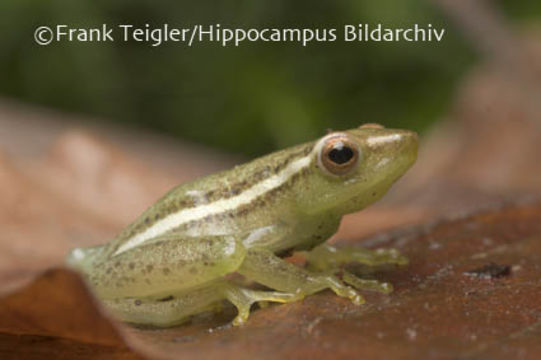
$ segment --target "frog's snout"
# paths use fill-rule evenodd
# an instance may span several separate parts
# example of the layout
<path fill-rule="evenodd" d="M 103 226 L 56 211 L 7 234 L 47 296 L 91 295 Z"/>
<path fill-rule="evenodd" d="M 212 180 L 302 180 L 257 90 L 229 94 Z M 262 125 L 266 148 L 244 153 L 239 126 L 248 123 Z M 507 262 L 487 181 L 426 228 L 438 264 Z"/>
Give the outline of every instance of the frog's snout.
<path fill-rule="evenodd" d="M 407 130 L 403 130 L 399 132 L 399 138 L 398 142 L 399 152 L 405 156 L 409 163 L 408 167 L 412 165 L 415 161 L 417 157 L 418 147 L 418 134 L 415 132 Z"/>
<path fill-rule="evenodd" d="M 398 163 L 399 171 L 404 172 L 408 169 L 413 165 L 417 158 L 418 146 L 418 137 L 417 133 L 412 131 L 406 130 L 398 130 L 394 146 L 396 146 L 397 161 Z"/>
<path fill-rule="evenodd" d="M 416 160 L 418 147 L 418 136 L 415 132 L 407 130 L 383 129 L 372 135 L 366 141 L 371 153 L 375 155 L 374 164 L 374 169 L 381 173 L 385 173 L 390 177 L 397 177 L 403 174 L 406 170 L 410 168 Z"/>

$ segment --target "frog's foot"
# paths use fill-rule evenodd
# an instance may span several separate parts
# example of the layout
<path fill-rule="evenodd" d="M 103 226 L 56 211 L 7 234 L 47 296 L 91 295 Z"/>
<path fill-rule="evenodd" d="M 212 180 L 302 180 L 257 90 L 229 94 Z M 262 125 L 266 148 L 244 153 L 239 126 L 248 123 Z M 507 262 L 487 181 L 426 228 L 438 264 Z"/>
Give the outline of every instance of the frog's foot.
<path fill-rule="evenodd" d="M 359 290 L 368 290 L 381 292 L 387 294 L 391 293 L 393 290 L 392 284 L 385 282 L 380 282 L 376 280 L 370 279 L 364 279 L 360 278 L 348 271 L 344 270 L 342 272 L 342 278 L 344 282 L 350 285 Z"/>
<path fill-rule="evenodd" d="M 238 272 L 247 278 L 271 288 L 290 293 L 295 293 L 304 296 L 312 294 L 325 289 L 330 289 L 335 292 L 338 296 L 349 298 L 354 304 L 363 304 L 365 299 L 352 288 L 346 285 L 335 276 L 331 274 L 311 272 L 287 262 L 273 254 L 272 252 L 260 249 L 250 249 L 247 253 L 245 259 Z"/>
<path fill-rule="evenodd" d="M 238 314 L 233 321 L 233 325 L 237 326 L 245 323 L 249 316 L 251 305 L 256 302 L 266 304 L 266 302 L 275 302 L 286 303 L 301 300 L 304 296 L 301 292 L 291 293 L 269 291 L 260 291 L 248 289 L 233 285 L 231 285 L 224 288 L 224 296 L 238 309 Z"/>
<path fill-rule="evenodd" d="M 346 285 L 335 276 L 333 275 L 326 275 L 318 274 L 316 275 L 312 275 L 310 279 L 306 285 L 300 286 L 298 291 L 307 295 L 311 294 L 323 289 L 327 288 L 332 290 L 338 296 L 350 299 L 355 305 L 361 305 L 365 303 L 365 299 L 356 291 L 352 288 Z M 355 286 L 353 283 L 349 285 Z M 362 287 L 358 288 L 362 290 Z"/>
<path fill-rule="evenodd" d="M 305 253 L 307 264 L 309 268 L 321 271 L 326 271 L 336 269 L 345 264 L 354 262 L 366 265 L 373 266 L 387 264 L 408 265 L 408 259 L 402 255 L 395 249 L 380 249 L 372 250 L 349 246 L 337 248 L 327 244 L 323 244 L 310 251 Z"/>

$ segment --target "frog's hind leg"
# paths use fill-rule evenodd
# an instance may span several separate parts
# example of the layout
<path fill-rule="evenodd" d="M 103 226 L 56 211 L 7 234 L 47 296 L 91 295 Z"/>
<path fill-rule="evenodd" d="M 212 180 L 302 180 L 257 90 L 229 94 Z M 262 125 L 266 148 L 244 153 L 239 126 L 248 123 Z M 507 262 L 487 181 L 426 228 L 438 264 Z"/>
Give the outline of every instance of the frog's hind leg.
<path fill-rule="evenodd" d="M 101 299 L 113 299 L 132 298 L 136 299 L 155 298 L 165 298 L 171 295 L 203 287 L 212 282 L 219 280 L 224 276 L 235 271 L 240 265 L 244 258 L 245 250 L 240 240 L 232 236 L 185 237 L 174 234 L 156 238 L 146 243 L 115 255 L 111 249 L 107 250 L 113 255 L 97 257 L 85 273 L 90 284 Z"/>
<path fill-rule="evenodd" d="M 187 321 L 193 315 L 207 311 L 219 310 L 224 296 L 221 290 L 222 284 L 218 283 L 214 283 L 191 291 L 179 293 L 162 299 L 142 298 L 144 299 L 128 298 L 124 298 L 103 300 L 108 310 L 121 320 L 128 323 L 149 325 L 159 327 L 168 327 L 181 324 Z"/>
<path fill-rule="evenodd" d="M 241 325 L 248 319 L 251 305 L 256 302 L 270 301 L 283 303 L 295 301 L 302 299 L 302 294 L 283 293 L 271 291 L 259 291 L 245 288 L 225 280 L 220 280 L 208 284 L 200 288 L 175 294 L 167 298 L 161 299 L 140 299 L 128 298 L 103 301 L 108 309 L 121 320 L 129 323 L 150 325 L 160 327 L 168 327 L 184 323 L 193 315 L 208 311 L 221 309 L 222 300 L 227 299 L 237 308 L 238 313 L 233 321 L 233 325 Z"/>

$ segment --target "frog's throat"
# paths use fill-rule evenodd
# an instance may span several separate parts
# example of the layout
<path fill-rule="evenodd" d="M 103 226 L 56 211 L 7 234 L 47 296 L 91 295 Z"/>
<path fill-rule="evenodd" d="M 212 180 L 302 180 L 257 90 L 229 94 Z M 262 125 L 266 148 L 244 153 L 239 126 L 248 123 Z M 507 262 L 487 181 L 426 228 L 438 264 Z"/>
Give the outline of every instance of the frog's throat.
<path fill-rule="evenodd" d="M 155 223 L 141 232 L 136 234 L 120 245 L 113 255 L 115 256 L 139 246 L 152 239 L 187 223 L 194 221 L 200 220 L 208 216 L 217 215 L 239 208 L 252 202 L 286 183 L 291 178 L 306 168 L 310 166 L 313 158 L 313 151 L 307 155 L 292 162 L 281 171 L 271 176 L 256 183 L 235 196 L 224 199 L 219 199 L 213 202 L 196 206 L 173 213 Z"/>

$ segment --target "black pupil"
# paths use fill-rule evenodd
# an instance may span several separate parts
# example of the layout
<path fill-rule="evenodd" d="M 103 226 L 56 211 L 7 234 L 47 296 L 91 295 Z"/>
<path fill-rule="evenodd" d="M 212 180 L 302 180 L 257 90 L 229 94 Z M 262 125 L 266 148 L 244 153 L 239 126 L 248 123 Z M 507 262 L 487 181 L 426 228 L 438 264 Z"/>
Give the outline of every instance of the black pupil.
<path fill-rule="evenodd" d="M 342 144 L 337 144 L 337 146 L 332 149 L 328 154 L 329 159 L 333 162 L 339 165 L 340 165 L 344 164 L 348 162 L 354 157 L 354 153 L 352 149 L 349 147 L 345 146 Z"/>

